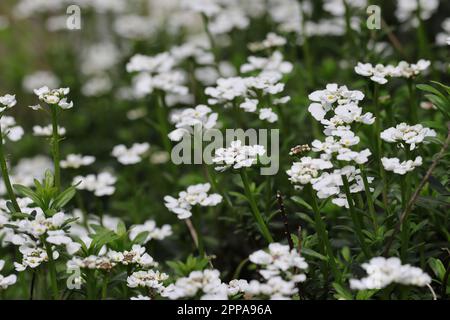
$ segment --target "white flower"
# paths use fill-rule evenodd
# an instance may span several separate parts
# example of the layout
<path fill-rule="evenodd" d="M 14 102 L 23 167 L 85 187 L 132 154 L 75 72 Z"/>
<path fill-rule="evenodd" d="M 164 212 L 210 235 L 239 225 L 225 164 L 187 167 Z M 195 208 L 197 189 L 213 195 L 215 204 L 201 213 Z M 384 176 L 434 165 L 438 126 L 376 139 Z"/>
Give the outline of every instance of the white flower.
<path fill-rule="evenodd" d="M 130 300 L 151 300 L 151 298 L 147 296 L 139 295 L 138 296 L 132 297 L 131 296 Z"/>
<path fill-rule="evenodd" d="M 143 244 L 145 244 L 151 240 L 154 239 L 158 240 L 162 240 L 168 236 L 172 235 L 172 227 L 169 225 L 164 225 L 160 228 L 156 227 L 156 222 L 153 220 L 147 220 L 144 224 L 140 225 L 135 225 L 130 228 L 129 237 L 132 241 L 140 234 L 143 232 L 148 232 L 147 238 L 144 240 Z"/>
<path fill-rule="evenodd" d="M 83 156 L 80 154 L 70 154 L 68 155 L 67 155 L 66 159 L 61 161 L 60 164 L 61 168 L 72 168 L 77 169 L 81 167 L 82 166 L 86 166 L 90 165 L 94 163 L 96 159 L 92 156 Z"/>
<path fill-rule="evenodd" d="M 332 168 L 333 166 L 331 162 L 320 159 L 313 159 L 310 157 L 302 157 L 299 162 L 295 162 L 292 166 L 287 172 L 290 177 L 289 179 L 292 183 L 297 184 L 302 184 L 304 185 L 310 183 L 312 179 L 317 178 L 322 170 Z"/>
<path fill-rule="evenodd" d="M 55 88 L 60 85 L 59 84 L 59 79 L 52 73 L 48 71 L 38 71 L 28 75 L 24 78 L 22 83 L 24 88 L 27 92 L 32 93 L 35 88 L 40 88 L 44 86 L 46 86 L 50 88 Z"/>
<path fill-rule="evenodd" d="M 74 185 L 78 184 L 76 188 L 80 190 L 86 190 L 92 192 L 94 192 L 95 196 L 100 197 L 104 196 L 111 195 L 116 191 L 114 186 L 117 180 L 117 178 L 108 172 L 103 172 L 97 175 L 92 174 L 85 177 L 79 176 L 75 177 L 73 181 Z"/>
<path fill-rule="evenodd" d="M 15 275 L 4 276 L 0 274 L 0 288 L 2 289 L 6 289 L 10 286 L 16 283 L 17 279 L 17 276 Z M 3 268 L 5 263 L 5 261 L 0 259 L 0 272 Z"/>
<path fill-rule="evenodd" d="M 30 268 L 35 269 L 43 263 L 48 261 L 48 257 L 45 249 L 38 247 L 33 243 L 27 243 L 19 247 L 19 250 L 22 255 L 22 259 L 21 263 L 14 262 L 15 270 L 19 272 L 26 270 L 26 268 Z M 53 251 L 53 258 L 56 259 L 59 257 L 59 253 L 57 251 Z"/>
<path fill-rule="evenodd" d="M 15 96 L 16 95 L 5 94 L 7 95 L 1 96 L 0 97 L 0 112 L 4 112 L 3 111 L 16 105 L 17 103 Z"/>
<path fill-rule="evenodd" d="M 398 158 L 388 158 L 384 157 L 381 159 L 383 166 L 386 171 L 391 171 L 397 174 L 404 175 L 409 172 L 413 171 L 416 167 L 418 167 L 422 165 L 422 157 L 418 156 L 413 160 L 409 160 L 401 162 Z"/>
<path fill-rule="evenodd" d="M 68 102 L 66 96 L 69 94 L 70 90 L 69 88 L 50 89 L 46 86 L 34 90 L 35 95 L 38 96 L 39 100 L 43 101 L 50 105 L 57 105 L 63 109 L 69 109 L 73 107 L 73 102 Z"/>
<path fill-rule="evenodd" d="M 208 183 L 204 184 L 200 184 L 189 186 L 186 191 L 179 192 L 179 198 L 175 198 L 170 196 L 164 196 L 165 205 L 170 211 L 176 214 L 179 219 L 187 219 L 191 217 L 192 213 L 191 211 L 192 207 L 197 205 L 204 206 L 215 206 L 222 202 L 222 196 L 218 194 L 207 194 L 212 186 Z"/>
<path fill-rule="evenodd" d="M 17 125 L 15 119 L 12 117 L 6 116 L 4 116 L 0 118 L 0 123 L 1 129 L 4 134 L 5 137 L 14 142 L 19 141 L 22 137 L 24 133 L 24 131 L 22 127 Z"/>
<path fill-rule="evenodd" d="M 275 51 L 269 58 L 259 57 L 252 56 L 248 57 L 248 62 L 244 64 L 240 67 L 240 71 L 243 73 L 251 72 L 257 70 L 263 72 L 273 72 L 280 77 L 284 74 L 288 74 L 292 71 L 293 67 L 292 63 L 283 61 L 283 56 L 280 51 Z"/>
<path fill-rule="evenodd" d="M 142 161 L 144 153 L 145 155 L 151 146 L 147 143 L 134 143 L 131 148 L 127 149 L 125 145 L 119 145 L 115 146 L 112 152 L 112 155 L 117 158 L 120 163 L 124 165 L 130 165 L 138 163 Z"/>
<path fill-rule="evenodd" d="M 270 108 L 261 108 L 259 111 L 259 119 L 263 120 L 267 120 L 268 122 L 273 123 L 277 121 L 278 119 L 278 115 Z"/>
<path fill-rule="evenodd" d="M 253 253 L 249 256 L 249 260 L 259 267 L 259 273 L 265 281 L 265 283 L 261 283 L 257 281 L 253 280 L 249 283 L 243 283 L 243 289 L 246 294 L 253 296 L 268 296 L 272 299 L 290 299 L 292 295 L 297 293 L 296 283 L 306 281 L 306 276 L 303 272 L 308 268 L 308 265 L 303 257 L 294 249 L 291 250 L 288 245 L 283 245 L 279 243 L 271 243 L 268 248 L 268 251 L 263 250 L 259 250 Z M 231 290 L 231 293 L 236 292 Z"/>
<path fill-rule="evenodd" d="M 397 71 L 395 67 L 391 65 L 385 66 L 381 64 L 373 65 L 369 63 L 364 63 L 358 62 L 357 66 L 354 69 L 356 73 L 363 76 L 368 77 L 373 81 L 380 84 L 385 84 L 389 81 L 385 78 L 396 76 Z"/>
<path fill-rule="evenodd" d="M 405 123 L 399 123 L 396 127 L 392 127 L 385 130 L 380 134 L 381 138 L 382 139 L 387 142 L 394 143 L 401 143 L 410 144 L 409 149 L 412 150 L 416 149 L 417 145 L 423 142 L 426 143 L 425 139 L 428 137 L 436 137 L 436 132 L 432 129 L 427 128 L 419 124 L 412 126 L 408 125 Z"/>
<path fill-rule="evenodd" d="M 152 270 L 146 271 L 138 271 L 131 274 L 127 279 L 127 286 L 131 288 L 144 287 L 154 289 L 160 291 L 164 289 L 163 282 L 169 278 L 167 274 Z"/>
<path fill-rule="evenodd" d="M 220 148 L 215 151 L 215 157 L 212 159 L 213 163 L 219 164 L 223 164 L 223 166 L 216 167 L 216 170 L 223 171 L 231 167 L 235 169 L 250 167 L 257 163 L 258 156 L 263 156 L 266 152 L 264 146 L 259 145 L 249 146 L 243 146 L 241 140 L 237 140 L 232 142 L 229 148 Z"/>
<path fill-rule="evenodd" d="M 422 72 L 426 70 L 431 65 L 431 61 L 421 59 L 415 64 L 410 64 L 404 61 L 399 62 L 398 66 L 396 68 L 396 76 L 401 77 L 407 78 L 412 78 L 417 76 Z"/>
<path fill-rule="evenodd" d="M 194 108 L 190 108 L 175 112 L 171 114 L 171 122 L 175 124 L 176 129 L 169 133 L 169 138 L 173 141 L 180 141 L 183 136 L 193 134 L 193 130 L 202 128 L 207 130 L 215 127 L 217 123 L 218 113 L 212 113 L 212 110 L 208 107 L 204 105 L 199 105 Z"/>
<path fill-rule="evenodd" d="M 418 22 L 417 21 L 416 13 L 420 4 L 420 18 L 423 20 L 428 20 L 436 10 L 439 5 L 439 0 L 418 0 L 414 1 L 406 0 L 400 0 L 396 2 L 398 2 L 397 9 L 395 13 L 398 19 L 403 22 L 410 20 L 413 20 L 413 25 L 417 26 Z"/>
<path fill-rule="evenodd" d="M 272 32 L 271 32 L 266 35 L 266 37 L 262 42 L 250 43 L 248 46 L 251 51 L 259 51 L 275 47 L 280 47 L 284 46 L 287 42 L 285 38 L 278 35 Z"/>
<path fill-rule="evenodd" d="M 325 90 L 318 90 L 313 92 L 308 96 L 311 101 L 313 101 L 308 108 L 308 110 L 316 120 L 320 121 L 324 119 L 326 113 L 332 109 L 335 103 L 339 105 L 357 105 L 358 102 L 364 99 L 364 94 L 361 92 L 356 90 L 354 91 L 350 90 L 345 86 L 339 86 L 333 83 L 327 85 Z"/>
<path fill-rule="evenodd" d="M 392 283 L 398 283 L 404 285 L 410 285 L 422 287 L 430 283 L 431 282 L 431 278 L 419 268 L 411 266 L 408 264 L 402 265 L 400 259 L 393 257 L 387 259 L 383 257 L 376 257 L 371 259 L 368 263 L 364 263 L 362 267 L 367 273 L 367 277 L 363 278 L 359 280 L 355 279 L 350 279 L 350 287 L 355 290 L 382 289 L 388 286 Z"/>
<path fill-rule="evenodd" d="M 36 125 L 37 126 L 33 126 L 33 133 L 35 136 L 44 137 L 51 137 L 53 133 L 53 128 L 51 124 L 50 125 L 44 126 L 44 127 Z M 58 126 L 58 135 L 60 136 L 64 136 L 66 133 L 66 129 L 63 127 Z"/>
<path fill-rule="evenodd" d="M 161 296 L 174 300 L 184 298 L 192 298 L 198 295 L 201 295 L 201 299 L 207 300 L 216 299 L 228 299 L 228 289 L 226 284 L 222 283 L 220 276 L 220 272 L 217 270 L 210 270 L 208 269 L 203 271 L 193 271 L 186 277 L 179 278 L 175 283 L 168 286 L 161 292 Z"/>
<path fill-rule="evenodd" d="M 245 101 L 240 104 L 239 107 L 245 111 L 248 112 L 254 112 L 257 110 L 258 100 L 256 99 L 245 99 Z"/>

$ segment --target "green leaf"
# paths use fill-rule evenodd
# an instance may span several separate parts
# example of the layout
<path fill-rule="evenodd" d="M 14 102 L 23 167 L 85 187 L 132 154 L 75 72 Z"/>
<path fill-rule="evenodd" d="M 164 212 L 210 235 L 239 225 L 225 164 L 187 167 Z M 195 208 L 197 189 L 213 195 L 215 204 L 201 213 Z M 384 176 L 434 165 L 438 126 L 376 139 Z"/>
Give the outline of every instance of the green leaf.
<path fill-rule="evenodd" d="M 442 262 L 438 259 L 434 258 L 430 258 L 428 261 L 428 263 L 436 276 L 442 281 L 443 281 L 446 271 L 446 270 Z"/>
<path fill-rule="evenodd" d="M 139 233 L 133 241 L 134 244 L 143 244 L 147 238 L 149 234 L 148 230 L 143 232 Z"/>
<path fill-rule="evenodd" d="M 45 172 L 44 185 L 45 189 L 46 189 L 50 188 L 54 186 L 54 177 L 53 173 L 49 170 L 46 170 Z"/>
<path fill-rule="evenodd" d="M 298 196 L 295 196 L 291 197 L 291 200 L 300 205 L 312 211 L 312 209 L 311 205 L 310 205 L 304 200 Z"/>
<path fill-rule="evenodd" d="M 301 251 L 303 255 L 311 256 L 319 259 L 323 261 L 328 261 L 328 258 L 325 256 L 311 249 L 306 248 L 302 248 L 302 251 Z"/>
<path fill-rule="evenodd" d="M 127 232 L 125 223 L 121 220 L 120 219 L 117 225 L 117 229 L 116 233 L 121 237 L 125 235 L 126 235 Z"/>
<path fill-rule="evenodd" d="M 344 289 L 341 285 L 337 283 L 333 283 L 333 286 L 339 296 L 339 298 L 342 298 L 348 300 L 353 300 L 354 298 L 351 292 L 346 289 Z"/>
<path fill-rule="evenodd" d="M 44 208 L 45 207 L 43 202 L 39 196 L 31 189 L 25 186 L 16 184 L 16 185 L 13 186 L 17 193 L 22 196 L 27 197 L 29 197 L 33 202 L 33 203 L 42 208 Z"/>
<path fill-rule="evenodd" d="M 51 206 L 52 208 L 57 209 L 57 210 L 62 208 L 75 196 L 76 192 L 76 188 L 73 186 L 71 186 L 57 196 L 55 200 L 53 202 Z"/>
<path fill-rule="evenodd" d="M 449 119 L 450 119 L 450 107 L 449 102 L 435 95 L 429 94 L 424 96 L 437 107 L 439 111 L 441 111 L 446 118 Z"/>

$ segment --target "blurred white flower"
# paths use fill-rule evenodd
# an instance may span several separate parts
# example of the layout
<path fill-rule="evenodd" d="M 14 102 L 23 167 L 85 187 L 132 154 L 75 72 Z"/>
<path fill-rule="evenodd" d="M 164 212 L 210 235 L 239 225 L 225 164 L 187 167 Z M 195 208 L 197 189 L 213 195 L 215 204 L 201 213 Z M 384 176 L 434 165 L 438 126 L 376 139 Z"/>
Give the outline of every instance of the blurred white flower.
<path fill-rule="evenodd" d="M 373 258 L 367 263 L 362 264 L 362 268 L 367 272 L 367 277 L 360 279 L 350 279 L 350 287 L 354 290 L 365 290 L 382 289 L 393 283 L 423 287 L 430 283 L 431 283 L 431 278 L 424 272 L 420 268 L 414 267 L 408 264 L 402 265 L 400 259 L 395 257 L 388 258 L 380 257 Z"/>
<path fill-rule="evenodd" d="M 91 174 L 84 177 L 82 176 L 78 176 L 73 179 L 73 183 L 78 190 L 86 190 L 94 193 L 98 197 L 109 196 L 115 193 L 115 185 L 117 178 L 108 172 L 103 172 L 97 175 Z"/>
<path fill-rule="evenodd" d="M 60 165 L 63 168 L 70 168 L 77 169 L 81 167 L 82 166 L 87 166 L 93 164 L 95 161 L 95 157 L 91 156 L 83 156 L 80 154 L 68 154 L 65 160 L 61 160 Z"/>
<path fill-rule="evenodd" d="M 36 125 L 37 126 L 33 126 L 33 135 L 43 137 L 51 137 L 53 133 L 53 128 L 51 124 L 44 127 Z M 66 130 L 64 127 L 58 126 L 58 134 L 59 136 L 63 136 L 66 134 Z"/>
<path fill-rule="evenodd" d="M 112 152 L 112 156 L 116 157 L 119 162 L 124 165 L 130 165 L 138 163 L 143 160 L 143 156 L 147 153 L 151 146 L 147 143 L 134 143 L 129 149 L 124 145 L 119 145 L 115 146 Z"/>

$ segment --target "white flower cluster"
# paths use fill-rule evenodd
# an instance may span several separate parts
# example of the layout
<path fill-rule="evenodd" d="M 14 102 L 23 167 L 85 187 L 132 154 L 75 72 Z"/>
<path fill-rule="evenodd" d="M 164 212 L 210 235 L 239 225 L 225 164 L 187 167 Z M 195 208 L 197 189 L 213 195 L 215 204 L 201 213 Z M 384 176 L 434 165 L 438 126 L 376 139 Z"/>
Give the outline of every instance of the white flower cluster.
<path fill-rule="evenodd" d="M 22 127 L 18 125 L 17 124 L 14 118 L 9 116 L 2 116 L 0 119 L 0 123 L 2 134 L 3 132 L 3 137 L 8 139 L 13 142 L 18 141 L 23 137 L 24 131 Z"/>
<path fill-rule="evenodd" d="M 53 128 L 51 124 L 50 125 L 44 126 L 44 127 L 36 125 L 37 126 L 33 126 L 33 134 L 34 136 L 43 137 L 51 137 L 53 133 Z M 64 127 L 58 126 L 57 132 L 58 130 L 58 136 L 63 136 L 66 134 L 66 130 Z"/>
<path fill-rule="evenodd" d="M 260 145 L 246 146 L 239 140 L 231 142 L 230 147 L 226 148 L 222 148 L 215 150 L 215 155 L 212 161 L 216 164 L 222 164 L 224 165 L 214 168 L 219 171 L 223 171 L 229 169 L 229 168 L 238 169 L 250 167 L 258 162 L 258 157 L 263 156 L 266 152 L 264 146 Z"/>
<path fill-rule="evenodd" d="M 241 30 L 247 28 L 250 22 L 250 18 L 246 13 L 239 1 L 233 0 L 224 1 L 222 0 L 200 0 L 194 1 L 186 0 L 182 0 L 182 6 L 191 11 L 203 14 L 208 18 L 208 28 L 211 33 L 215 35 L 220 35 L 228 33 L 235 29 Z"/>
<path fill-rule="evenodd" d="M 167 274 L 152 270 L 142 270 L 132 273 L 127 279 L 127 286 L 131 288 L 143 287 L 151 289 L 155 289 L 158 293 L 162 292 L 164 289 L 163 281 L 167 280 L 169 277 Z"/>
<path fill-rule="evenodd" d="M 117 180 L 115 176 L 108 172 L 103 172 L 97 175 L 93 174 L 88 175 L 84 177 L 82 176 L 78 176 L 73 179 L 73 183 L 74 185 L 78 184 L 76 188 L 79 190 L 86 190 L 94 193 L 96 197 L 108 196 L 114 194 L 115 190 L 115 184 Z"/>
<path fill-rule="evenodd" d="M 50 89 L 46 86 L 42 87 L 34 90 L 35 95 L 42 101 L 52 106 L 56 105 L 63 109 L 69 109 L 73 107 L 73 102 L 69 102 L 66 96 L 70 93 L 70 88 Z M 34 110 L 42 109 L 40 105 L 34 106 L 29 106 Z"/>
<path fill-rule="evenodd" d="M 183 298 L 193 298 L 199 295 L 201 300 L 224 300 L 228 299 L 228 294 L 227 285 L 223 283 L 220 278 L 220 272 L 217 270 L 212 270 L 208 269 L 203 271 L 193 271 L 186 277 L 179 278 L 175 283 L 168 286 L 161 292 L 161 295 L 170 299 L 175 300 Z"/>
<path fill-rule="evenodd" d="M 285 38 L 276 34 L 276 33 L 271 32 L 266 35 L 266 37 L 263 41 L 259 42 L 250 43 L 248 46 L 251 51 L 260 51 L 273 48 L 279 47 L 283 47 L 287 42 Z"/>
<path fill-rule="evenodd" d="M 13 274 L 8 276 L 4 276 L 0 274 L 0 289 L 6 289 L 10 286 L 16 283 L 17 279 L 17 276 Z M 0 259 L 0 271 L 2 270 L 5 264 L 5 261 Z"/>
<path fill-rule="evenodd" d="M 355 290 L 382 289 L 393 283 L 423 287 L 431 282 L 431 278 L 419 268 L 411 266 L 408 264 L 402 265 L 400 259 L 393 257 L 387 259 L 383 257 L 376 257 L 371 259 L 368 263 L 364 263 L 362 267 L 367 273 L 367 277 L 360 279 L 350 279 L 350 287 Z"/>
<path fill-rule="evenodd" d="M 93 270 L 101 270 L 110 271 L 117 264 L 111 260 L 108 256 L 99 256 L 91 255 L 87 257 L 81 257 L 75 256 L 71 258 L 71 259 L 67 261 L 67 268 L 72 269 L 79 268 Z"/>
<path fill-rule="evenodd" d="M 325 141 L 314 140 L 311 144 L 313 152 L 320 152 L 320 159 L 313 159 L 309 157 L 302 157 L 299 162 L 294 162 L 292 166 L 287 172 L 289 179 L 297 188 L 301 189 L 303 185 L 310 183 L 320 199 L 324 199 L 333 196 L 332 202 L 337 205 L 348 207 L 348 203 L 345 195 L 342 191 L 343 183 L 342 176 L 345 175 L 350 183 L 350 193 L 357 193 L 364 190 L 364 186 L 359 169 L 351 165 L 336 169 L 331 172 L 323 171 L 333 168 L 333 155 L 337 161 L 353 162 L 357 164 L 363 164 L 367 162 L 371 153 L 368 148 L 361 151 L 355 151 L 350 148 L 360 143 L 360 139 L 351 129 L 351 123 L 373 124 L 375 119 L 370 112 L 363 114 L 362 109 L 358 104 L 365 97 L 361 91 L 351 91 L 345 86 L 340 87 L 336 84 L 328 84 L 325 90 L 319 90 L 310 94 L 309 99 L 313 101 L 307 110 L 324 126 Z M 325 117 L 332 111 L 331 118 Z M 368 177 L 369 182 L 373 181 L 373 177 Z"/>
<path fill-rule="evenodd" d="M 41 209 L 37 208 L 23 208 L 23 212 L 35 214 L 23 219 L 8 222 L 15 227 L 15 236 L 11 237 L 10 241 L 15 245 L 28 246 L 31 244 L 33 246 L 37 246 L 43 238 L 47 242 L 59 246 L 64 245 L 68 254 L 73 254 L 80 249 L 80 245 L 72 240 L 68 233 L 63 229 L 69 219 L 64 213 L 60 212 L 50 217 L 45 216 Z"/>
<path fill-rule="evenodd" d="M 432 129 L 424 127 L 420 124 L 418 124 L 411 126 L 405 123 L 399 123 L 396 127 L 392 127 L 385 130 L 380 134 L 381 138 L 385 141 L 391 143 L 396 143 L 401 147 L 408 147 L 405 144 L 409 145 L 409 150 L 415 150 L 420 143 L 426 143 L 426 138 L 431 137 L 436 137 L 436 132 Z"/>
<path fill-rule="evenodd" d="M 170 140 L 175 141 L 180 141 L 184 136 L 193 134 L 194 129 L 211 129 L 215 127 L 217 123 L 218 113 L 213 113 L 210 108 L 204 105 L 199 105 L 194 108 L 189 108 L 178 111 L 172 112 L 170 120 L 175 125 L 176 129 L 169 133 Z"/>
<path fill-rule="evenodd" d="M 26 244 L 19 247 L 19 251 L 22 255 L 22 259 L 21 263 L 14 262 L 14 264 L 16 271 L 20 272 L 24 271 L 28 268 L 34 269 L 38 267 L 43 263 L 48 262 L 48 256 L 46 250 L 38 246 L 30 244 Z M 53 259 L 58 259 L 59 255 L 58 251 L 53 251 Z"/>
<path fill-rule="evenodd" d="M 346 10 L 346 5 L 350 8 L 365 9 L 367 6 L 367 0 L 346 0 L 345 3 L 343 1 L 339 0 L 325 0 L 323 6 L 324 9 L 329 12 L 335 16 L 337 16 L 341 17 L 345 16 Z"/>
<path fill-rule="evenodd" d="M 139 163 L 143 160 L 143 155 L 147 153 L 151 146 L 147 143 L 134 143 L 131 148 L 128 148 L 124 145 L 118 145 L 113 148 L 112 154 L 121 164 L 126 165 L 131 165 Z"/>
<path fill-rule="evenodd" d="M 404 175 L 409 172 L 413 171 L 416 167 L 420 167 L 422 164 L 422 157 L 418 156 L 413 160 L 409 160 L 401 162 L 400 163 L 400 159 L 396 158 L 390 158 L 384 157 L 381 159 L 382 163 L 383 166 L 386 171 L 390 171 L 400 175 Z"/>
<path fill-rule="evenodd" d="M 390 143 L 396 143 L 401 148 L 405 148 L 411 150 L 417 149 L 418 145 L 422 143 L 426 143 L 426 138 L 436 136 L 436 132 L 432 129 L 424 127 L 420 124 L 410 126 L 405 123 L 401 123 L 394 127 L 389 128 L 383 131 L 380 135 L 383 140 Z M 389 158 L 385 157 L 381 158 L 384 169 L 388 171 L 391 171 L 397 174 L 404 175 L 409 172 L 422 165 L 422 157 L 418 156 L 413 160 L 408 160 L 401 162 L 400 158 Z"/>
<path fill-rule="evenodd" d="M 428 20 L 433 14 L 437 9 L 439 5 L 439 0 L 417 0 L 413 1 L 407 0 L 397 0 L 397 8 L 395 12 L 398 19 L 403 22 L 407 22 L 412 21 L 413 26 L 417 26 L 418 23 L 416 14 L 420 6 L 420 18 L 423 20 Z"/>
<path fill-rule="evenodd" d="M 22 84 L 23 88 L 29 93 L 33 93 L 35 88 L 40 88 L 44 86 L 51 88 L 55 88 L 59 86 L 60 82 L 58 78 L 50 71 L 37 71 L 24 77 Z"/>
<path fill-rule="evenodd" d="M 4 112 L 7 109 L 11 108 L 17 104 L 17 101 L 14 95 L 7 94 L 3 96 L 0 96 L 0 113 Z"/>
<path fill-rule="evenodd" d="M 153 239 L 158 240 L 162 240 L 172 235 L 172 227 L 169 225 L 163 225 L 161 228 L 157 227 L 155 220 L 148 220 L 143 224 L 135 225 L 130 228 L 129 237 L 131 241 L 135 240 L 138 235 L 144 232 L 149 232 L 146 238 L 143 242 L 144 245 Z"/>
<path fill-rule="evenodd" d="M 244 290 L 247 295 L 254 296 L 264 297 L 268 296 L 272 299 L 289 299 L 298 292 L 297 283 L 302 282 L 306 280 L 306 276 L 303 272 L 308 268 L 308 265 L 303 257 L 294 249 L 290 250 L 289 246 L 278 243 L 271 243 L 268 248 L 268 251 L 260 250 L 253 253 L 248 257 L 250 261 L 260 267 L 259 273 L 266 282 L 261 283 L 255 280 L 250 281 L 248 285 Z"/>
<path fill-rule="evenodd" d="M 216 193 L 208 194 L 211 187 L 212 186 L 208 183 L 204 184 L 200 184 L 194 185 L 189 186 L 186 190 L 179 193 L 179 197 L 175 198 L 171 196 L 164 196 L 165 205 L 170 211 L 176 214 L 178 218 L 182 220 L 190 218 L 192 215 L 192 207 L 197 205 L 204 206 L 215 206 L 222 202 L 222 196 Z"/>
<path fill-rule="evenodd" d="M 38 155 L 33 158 L 23 158 L 18 162 L 16 166 L 11 169 L 10 174 L 10 178 L 13 184 L 20 184 L 25 186 L 30 187 L 34 185 L 34 179 L 40 180 L 44 177 L 44 173 L 51 168 L 53 168 L 53 164 L 51 160 L 47 157 Z M 6 192 L 6 188 L 2 179 L 0 181 L 0 195 L 4 195 Z M 4 120 L 5 116 L 0 119 L 0 124 Z"/>
<path fill-rule="evenodd" d="M 364 63 L 358 62 L 354 69 L 356 73 L 363 76 L 368 77 L 373 81 L 379 84 L 385 84 L 388 82 L 387 78 L 392 77 L 400 77 L 408 79 L 411 78 L 416 77 L 429 68 L 431 62 L 427 60 L 420 59 L 416 64 L 410 64 L 405 61 L 399 62 L 397 66 L 389 65 L 378 64 L 374 66 L 370 63 Z"/>
<path fill-rule="evenodd" d="M 133 56 L 127 64 L 126 69 L 128 73 L 139 72 L 133 79 L 133 90 L 136 97 L 141 98 L 151 94 L 154 90 L 158 90 L 179 95 L 188 95 L 188 89 L 185 85 L 184 87 L 185 77 L 184 73 L 179 70 L 174 69 L 177 60 L 169 53 L 165 52 L 154 56 L 147 56 L 139 54 Z"/>
<path fill-rule="evenodd" d="M 285 84 L 280 82 L 284 74 L 288 74 L 292 71 L 293 67 L 292 63 L 283 60 L 283 55 L 278 51 L 274 51 L 270 57 L 262 57 L 250 56 L 247 62 L 241 66 L 240 71 L 243 73 L 256 72 L 256 76 L 239 77 L 219 78 L 216 83 L 216 87 L 207 87 L 204 92 L 209 96 L 208 103 L 211 105 L 222 104 L 226 107 L 237 105 L 246 112 L 258 113 L 261 120 L 265 120 L 271 123 L 278 121 L 278 115 L 273 111 L 272 107 L 282 105 L 290 101 L 290 96 L 280 97 L 276 96 L 284 90 Z M 261 101 L 265 97 L 270 101 L 267 105 Z"/>
<path fill-rule="evenodd" d="M 442 26 L 443 32 L 438 33 L 436 36 L 436 44 L 441 46 L 450 45 L 450 17 L 448 18 L 447 18 L 442 22 Z"/>
<path fill-rule="evenodd" d="M 70 154 L 68 155 L 67 155 L 66 159 L 61 161 L 60 164 L 61 168 L 70 168 L 77 169 L 83 166 L 88 166 L 94 163 L 96 159 L 94 156 L 90 156 L 88 155 L 84 156 L 80 154 Z"/>
<path fill-rule="evenodd" d="M 107 255 L 113 263 L 118 263 L 124 265 L 137 265 L 143 268 L 153 267 L 158 265 L 151 256 L 147 253 L 145 247 L 136 244 L 132 246 L 131 250 L 126 250 L 122 252 L 118 252 L 113 250 L 108 251 Z"/>

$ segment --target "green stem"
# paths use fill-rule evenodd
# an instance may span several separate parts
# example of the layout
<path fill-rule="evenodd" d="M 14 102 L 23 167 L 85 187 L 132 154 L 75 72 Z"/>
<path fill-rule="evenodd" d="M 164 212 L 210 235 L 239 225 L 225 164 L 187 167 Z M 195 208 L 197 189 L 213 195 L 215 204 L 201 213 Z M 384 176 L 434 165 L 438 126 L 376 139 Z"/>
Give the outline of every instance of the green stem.
<path fill-rule="evenodd" d="M 17 202 L 17 200 L 13 189 L 11 183 L 9 176 L 8 169 L 4 152 L 3 143 L 3 134 L 1 130 L 1 125 L 0 127 L 0 162 L 1 172 L 4 183 L 7 190 L 8 196 L 13 205 L 15 211 L 19 213 L 21 212 L 21 210 Z"/>
<path fill-rule="evenodd" d="M 198 209 L 199 208 L 194 208 L 193 217 L 193 221 L 194 227 L 196 231 L 197 235 L 197 248 L 200 256 L 203 257 L 205 256 L 205 249 L 203 237 L 201 232 L 200 223 L 200 213 Z"/>
<path fill-rule="evenodd" d="M 408 250 L 410 233 L 409 232 L 410 228 L 409 223 L 409 217 L 405 217 L 401 227 L 401 231 L 400 235 L 401 241 L 400 256 L 403 262 L 407 257 L 407 252 Z M 409 190 L 413 188 L 410 182 L 410 178 L 408 173 L 402 178 L 402 206 L 403 210 L 405 210 L 410 199 L 410 194 Z"/>
<path fill-rule="evenodd" d="M 205 32 L 207 35 L 214 58 L 214 60 L 217 71 L 219 71 L 219 75 L 220 74 L 219 67 L 219 61 L 218 52 L 214 38 L 210 31 L 208 27 L 209 21 L 208 17 L 204 14 L 202 14 L 203 25 L 204 27 Z"/>
<path fill-rule="evenodd" d="M 378 228 L 377 218 L 376 214 L 373 200 L 372 195 L 366 173 L 363 165 L 360 165 L 361 177 L 362 177 L 368 205 L 369 212 L 372 219 L 374 230 L 377 230 Z"/>
<path fill-rule="evenodd" d="M 109 275 L 108 273 L 106 274 L 105 275 L 102 287 L 102 300 L 105 300 L 107 297 L 107 291 L 109 280 Z"/>
<path fill-rule="evenodd" d="M 305 15 L 301 1 L 300 2 L 300 12 L 302 19 L 302 35 L 303 39 L 302 48 L 303 53 L 306 66 L 307 76 L 307 80 L 309 84 L 310 88 L 314 87 L 314 81 L 315 81 L 314 77 L 313 60 L 312 58 L 308 36 L 306 33 L 306 15 Z"/>
<path fill-rule="evenodd" d="M 370 258 L 371 254 L 369 249 L 365 241 L 364 235 L 362 231 L 362 227 L 360 223 L 360 221 L 355 210 L 352 196 L 350 190 L 349 183 L 347 177 L 344 175 L 342 175 L 343 185 L 350 211 L 351 216 L 354 226 L 355 232 L 358 238 L 358 240 L 361 246 L 361 248 L 366 258 Z"/>
<path fill-rule="evenodd" d="M 418 108 L 416 96 L 416 92 L 414 84 L 414 82 L 412 79 L 408 79 L 408 87 L 410 102 L 409 100 L 409 105 L 410 117 L 411 125 L 418 123 Z"/>
<path fill-rule="evenodd" d="M 380 176 L 382 180 L 383 189 L 382 192 L 382 196 L 383 202 L 386 212 L 388 212 L 388 191 L 387 178 L 381 159 L 382 150 L 381 133 L 381 114 L 379 106 L 379 85 L 375 83 L 373 91 L 373 98 L 375 118 L 375 139 L 376 143 L 375 152 L 375 158 L 377 159 L 379 168 Z"/>
<path fill-rule="evenodd" d="M 313 210 L 315 221 L 315 225 L 318 236 L 319 243 L 321 247 L 322 253 L 323 254 L 328 257 L 328 262 L 331 268 L 336 281 L 339 282 L 341 277 L 337 265 L 336 260 L 334 256 L 325 223 L 324 223 L 320 213 L 320 210 L 318 205 L 316 196 L 312 187 L 310 183 L 304 188 L 309 192 L 311 199 L 311 205 Z"/>
<path fill-rule="evenodd" d="M 168 120 L 166 112 L 166 108 L 164 98 L 164 94 L 161 92 L 157 94 L 157 100 L 158 104 L 157 109 L 157 115 L 159 123 L 158 127 L 161 135 L 163 144 L 166 151 L 169 155 L 171 152 L 171 144 L 170 140 L 168 136 L 169 131 L 168 128 Z"/>
<path fill-rule="evenodd" d="M 45 247 L 48 259 L 48 263 L 49 269 L 50 278 L 51 286 L 53 294 L 53 299 L 57 300 L 58 298 L 59 300 L 59 291 L 57 281 L 57 277 L 55 263 L 53 257 L 53 252 L 51 246 L 48 242 L 43 239 L 42 240 L 42 241 Z"/>
<path fill-rule="evenodd" d="M 60 153 L 59 144 L 58 121 L 58 106 L 54 105 L 50 105 L 52 120 L 52 150 L 54 166 L 54 176 L 55 186 L 58 192 L 60 190 L 61 185 L 60 174 Z"/>
<path fill-rule="evenodd" d="M 249 180 L 246 169 L 240 170 L 240 174 L 244 187 L 245 193 L 250 204 L 253 215 L 258 225 L 260 231 L 263 236 L 267 242 L 272 243 L 273 239 L 267 226 L 258 208 L 257 204 L 253 195 L 251 191 Z"/>

